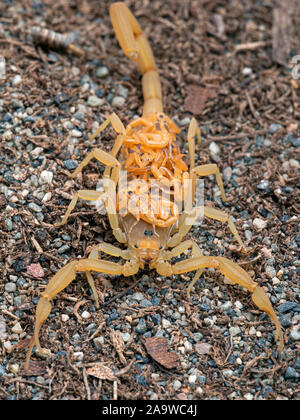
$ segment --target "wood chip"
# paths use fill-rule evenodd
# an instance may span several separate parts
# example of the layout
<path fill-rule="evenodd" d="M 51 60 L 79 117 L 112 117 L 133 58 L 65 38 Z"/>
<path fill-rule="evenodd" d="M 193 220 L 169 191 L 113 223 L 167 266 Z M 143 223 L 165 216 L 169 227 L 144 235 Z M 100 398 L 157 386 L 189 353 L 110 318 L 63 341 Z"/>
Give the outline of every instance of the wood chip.
<path fill-rule="evenodd" d="M 32 360 L 31 360 L 29 364 L 29 367 L 27 371 L 22 371 L 22 375 L 25 376 L 40 376 L 46 373 L 46 363 L 42 361 Z"/>
<path fill-rule="evenodd" d="M 87 374 L 95 377 L 99 379 L 106 380 L 114 381 L 118 379 L 116 377 L 114 374 L 111 368 L 110 368 L 103 363 L 99 362 L 100 363 L 95 363 L 92 367 L 87 370 Z"/>
<path fill-rule="evenodd" d="M 145 344 L 146 349 L 149 355 L 156 361 L 166 368 L 170 369 L 178 366 L 178 355 L 174 352 L 170 352 L 166 337 L 152 337 L 146 339 Z"/>
<path fill-rule="evenodd" d="M 288 62 L 290 51 L 290 33 L 291 21 L 290 17 L 288 13 L 289 9 L 288 5 L 284 5 L 284 7 L 279 7 L 274 9 L 273 12 L 272 38 L 272 57 L 274 62 L 281 64 L 285 66 Z"/>
<path fill-rule="evenodd" d="M 216 97 L 216 93 L 214 89 L 203 88 L 197 85 L 189 85 L 187 88 L 187 97 L 185 103 L 185 110 L 190 112 L 195 115 L 200 115 L 203 111 L 205 107 L 206 103 L 208 99 L 213 99 Z"/>

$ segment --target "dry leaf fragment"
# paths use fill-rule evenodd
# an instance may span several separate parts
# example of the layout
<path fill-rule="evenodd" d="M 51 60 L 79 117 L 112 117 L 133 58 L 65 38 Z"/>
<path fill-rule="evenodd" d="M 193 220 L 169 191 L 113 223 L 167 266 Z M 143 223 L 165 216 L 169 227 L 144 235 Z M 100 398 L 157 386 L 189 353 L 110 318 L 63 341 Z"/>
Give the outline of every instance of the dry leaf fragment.
<path fill-rule="evenodd" d="M 115 348 L 117 352 L 121 362 L 125 365 L 126 364 L 126 360 L 123 354 L 124 344 L 124 342 L 118 330 L 113 330 L 112 329 L 111 334 L 112 343 Z"/>
<path fill-rule="evenodd" d="M 178 355 L 174 352 L 169 352 L 169 348 L 166 337 L 151 337 L 146 339 L 145 344 L 146 349 L 149 355 L 156 361 L 165 367 L 169 369 L 177 367 L 178 363 Z"/>
<path fill-rule="evenodd" d="M 103 363 L 100 362 L 96 363 L 92 366 L 92 367 L 87 370 L 87 374 L 95 377 L 99 379 L 106 380 L 114 381 L 117 380 L 117 379 L 112 370 L 107 366 Z"/>
<path fill-rule="evenodd" d="M 189 85 L 187 88 L 187 97 L 185 103 L 185 110 L 190 112 L 195 115 L 200 115 L 202 112 L 208 99 L 213 99 L 216 97 L 216 93 L 214 89 L 203 88 L 197 85 Z"/>

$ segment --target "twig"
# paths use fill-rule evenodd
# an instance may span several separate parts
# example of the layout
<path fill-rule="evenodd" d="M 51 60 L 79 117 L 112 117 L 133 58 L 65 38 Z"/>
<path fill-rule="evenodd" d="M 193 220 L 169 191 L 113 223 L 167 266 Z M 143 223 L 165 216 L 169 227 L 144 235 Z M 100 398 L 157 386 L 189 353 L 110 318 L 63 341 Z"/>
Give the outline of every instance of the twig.
<path fill-rule="evenodd" d="M 117 299 L 128 293 L 128 291 L 129 291 L 139 283 L 140 279 L 139 277 L 138 280 L 137 280 L 126 289 L 118 294 L 116 295 L 107 302 L 102 303 L 101 307 L 102 307 L 106 306 L 110 304 Z"/>

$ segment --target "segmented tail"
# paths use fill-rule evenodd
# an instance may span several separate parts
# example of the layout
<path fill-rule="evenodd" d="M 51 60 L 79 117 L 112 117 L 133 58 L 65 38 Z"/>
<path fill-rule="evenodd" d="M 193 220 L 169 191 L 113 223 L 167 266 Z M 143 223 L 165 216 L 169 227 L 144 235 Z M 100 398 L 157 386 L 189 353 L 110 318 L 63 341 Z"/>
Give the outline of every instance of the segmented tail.
<path fill-rule="evenodd" d="M 159 76 L 153 53 L 147 38 L 136 19 L 124 3 L 120 2 L 116 2 L 110 6 L 110 16 L 116 36 L 123 51 L 130 60 L 136 62 L 143 76 L 142 79 L 142 84 L 144 100 L 143 114 L 151 112 L 162 112 L 163 110 L 161 87 Z"/>

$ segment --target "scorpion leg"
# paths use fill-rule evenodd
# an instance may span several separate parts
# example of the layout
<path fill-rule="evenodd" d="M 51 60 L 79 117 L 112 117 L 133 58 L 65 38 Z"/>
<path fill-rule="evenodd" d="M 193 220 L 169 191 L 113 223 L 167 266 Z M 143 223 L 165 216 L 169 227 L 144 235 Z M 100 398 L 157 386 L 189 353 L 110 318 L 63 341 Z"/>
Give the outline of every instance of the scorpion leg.
<path fill-rule="evenodd" d="M 205 165 L 201 165 L 196 167 L 192 169 L 191 174 L 195 174 L 201 177 L 203 177 L 211 175 L 215 175 L 218 186 L 221 192 L 222 200 L 226 202 L 226 197 L 223 184 L 222 177 L 222 176 L 216 164 L 207 164 Z"/>
<path fill-rule="evenodd" d="M 194 168 L 195 162 L 195 136 L 197 136 L 198 142 L 200 145 L 201 141 L 201 133 L 199 125 L 197 123 L 196 119 L 193 117 L 190 122 L 188 130 L 187 138 L 189 147 L 190 163 L 190 171 Z"/>
<path fill-rule="evenodd" d="M 241 239 L 239 234 L 233 221 L 232 220 L 231 216 L 226 213 L 226 212 L 213 208 L 205 206 L 204 207 L 204 216 L 208 217 L 209 218 L 223 222 L 227 222 L 230 230 L 237 241 L 242 248 L 243 252 L 243 253 L 247 254 L 247 251 L 245 246 L 242 240 Z"/>
<path fill-rule="evenodd" d="M 99 252 L 105 252 L 105 253 L 116 257 L 120 257 L 124 259 L 129 259 L 129 250 L 122 250 L 119 248 L 107 243 L 102 243 L 93 247 L 90 253 L 88 258 L 91 259 L 95 260 L 99 259 Z M 92 291 L 95 302 L 96 309 L 97 308 L 99 308 L 99 302 L 98 295 L 96 289 L 94 280 L 90 272 L 88 271 L 84 274 L 86 274 L 87 279 Z"/>
<path fill-rule="evenodd" d="M 75 279 L 77 272 L 85 272 L 94 271 L 108 274 L 129 276 L 136 274 L 139 268 L 138 262 L 134 260 L 126 262 L 124 265 L 104 260 L 84 259 L 76 260 L 69 263 L 58 271 L 48 284 L 38 303 L 36 311 L 36 317 L 33 337 L 30 343 L 26 358 L 25 366 L 25 370 L 28 370 L 30 358 L 33 348 L 35 344 L 42 355 L 45 351 L 41 346 L 39 340 L 39 333 L 42 325 L 49 315 L 51 311 L 51 305 L 50 301 L 61 291 L 64 289 Z"/>
<path fill-rule="evenodd" d="M 119 117 L 114 113 L 113 113 L 109 115 L 109 116 L 98 128 L 95 133 L 92 134 L 89 138 L 90 142 L 91 141 L 97 136 L 111 123 L 115 131 L 119 134 L 125 134 L 125 128 Z"/>
<path fill-rule="evenodd" d="M 73 173 L 68 175 L 72 178 L 75 178 L 82 169 L 89 164 L 90 161 L 94 158 L 98 160 L 101 163 L 108 166 L 115 166 L 119 168 L 120 164 L 116 158 L 110 154 L 100 149 L 95 148 L 91 151 L 78 166 Z"/>
<path fill-rule="evenodd" d="M 252 293 L 252 299 L 256 306 L 268 314 L 275 324 L 276 330 L 276 340 L 279 340 L 279 351 L 281 352 L 283 348 L 283 338 L 280 324 L 273 308 L 267 295 L 261 287 L 259 287 L 257 283 L 253 281 L 247 272 L 237 264 L 224 257 L 200 256 L 202 257 L 194 257 L 177 263 L 172 266 L 172 270 L 173 274 L 179 274 L 200 269 L 201 268 L 218 268 L 222 274 L 235 283 L 245 288 Z"/>
<path fill-rule="evenodd" d="M 170 251 L 165 251 L 165 255 L 167 260 L 168 260 L 181 254 L 185 251 L 190 248 L 192 248 L 192 253 L 193 257 L 199 257 L 203 256 L 203 253 L 201 249 L 197 243 L 193 240 L 187 240 L 175 247 Z M 192 281 L 187 288 L 187 295 L 189 299 L 190 297 L 190 293 L 194 285 L 198 280 L 201 276 L 204 270 L 203 268 L 199 268 L 193 277 Z"/>
<path fill-rule="evenodd" d="M 55 228 L 61 226 L 65 224 L 70 216 L 71 213 L 75 207 L 79 198 L 85 200 L 91 201 L 95 201 L 100 199 L 104 199 L 104 201 L 107 197 L 106 193 L 96 191 L 92 190 L 80 190 L 74 194 L 72 199 L 65 214 L 62 219 L 62 221 L 55 224 Z"/>

